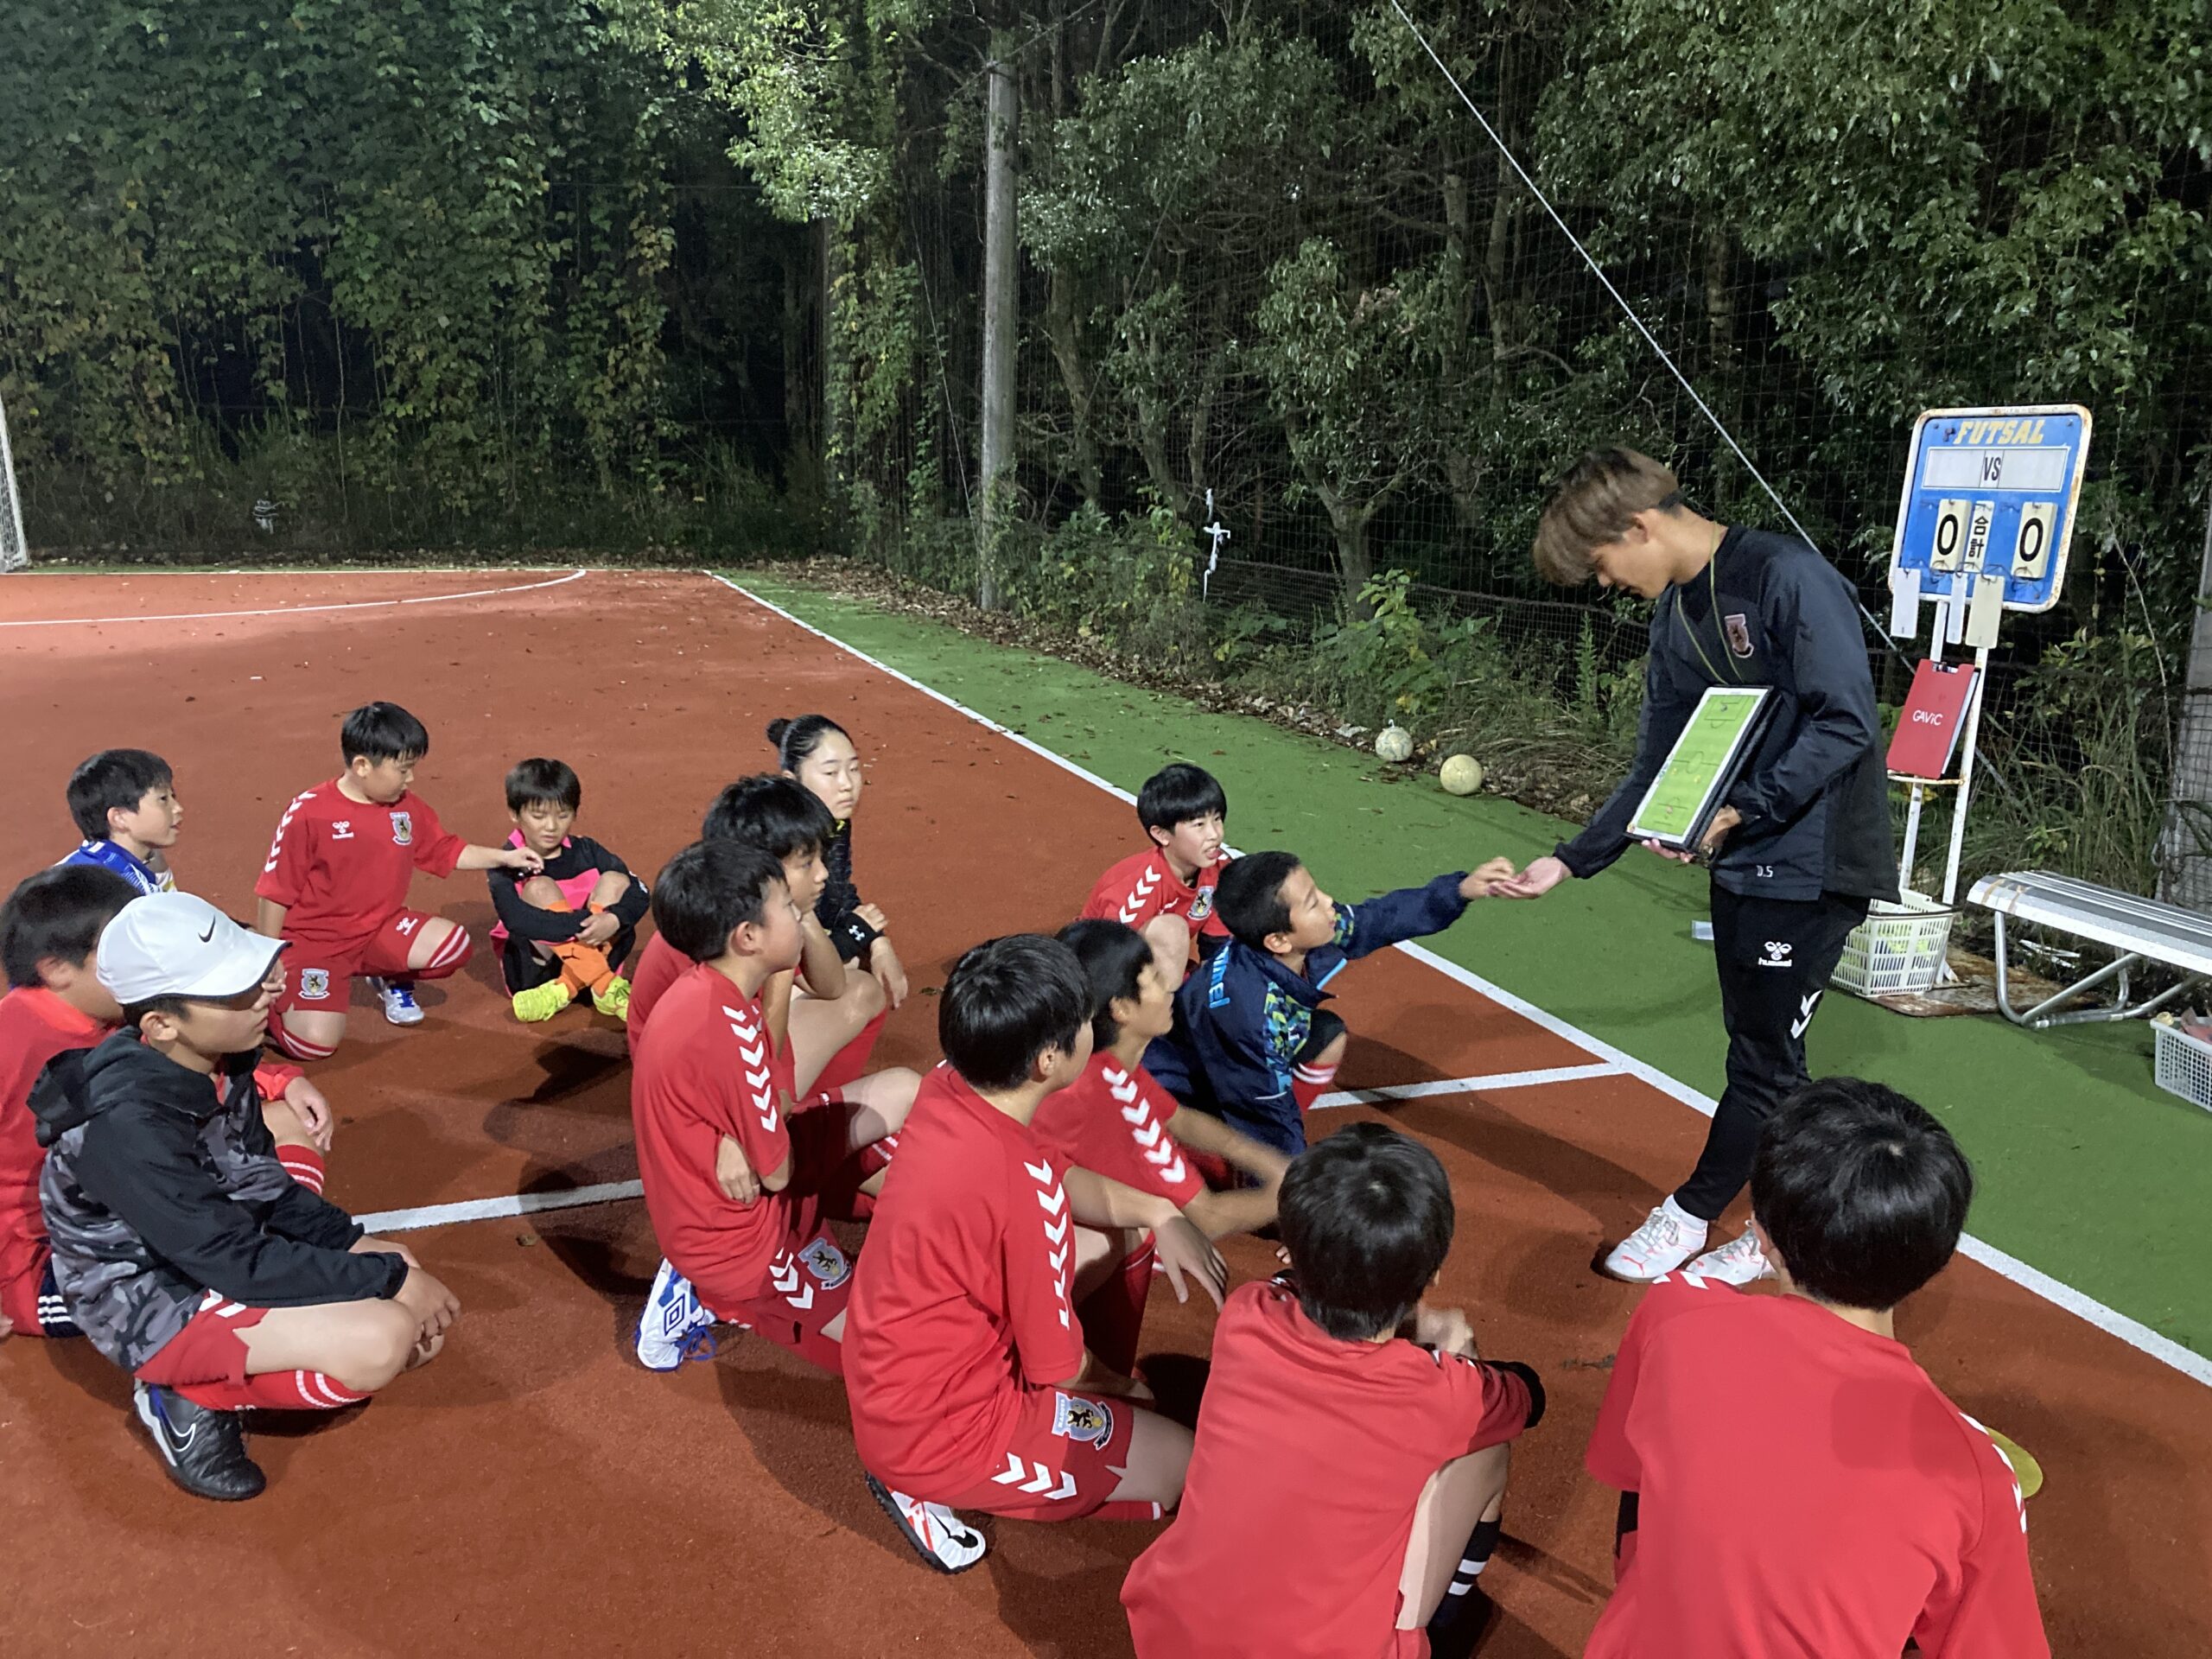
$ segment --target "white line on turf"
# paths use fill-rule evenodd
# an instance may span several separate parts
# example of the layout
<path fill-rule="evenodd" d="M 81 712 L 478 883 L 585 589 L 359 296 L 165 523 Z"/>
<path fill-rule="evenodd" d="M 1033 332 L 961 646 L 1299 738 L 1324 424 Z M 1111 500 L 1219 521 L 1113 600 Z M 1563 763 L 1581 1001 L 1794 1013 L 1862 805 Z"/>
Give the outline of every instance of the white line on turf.
<path fill-rule="evenodd" d="M 97 626 L 142 622 L 182 622 L 291 615 L 423 604 L 521 594 L 563 585 L 589 574 L 581 568 L 559 576 L 538 582 L 452 594 L 425 594 L 410 597 L 231 611 L 155 614 L 124 614 L 99 617 L 48 618 L 0 621 L 0 629 L 68 626 Z"/>
<path fill-rule="evenodd" d="M 642 1197 L 642 1182 L 634 1179 L 566 1190 L 544 1191 L 359 1215 L 353 1218 L 370 1234 L 379 1235 L 458 1223 L 515 1217 Z"/>
<path fill-rule="evenodd" d="M 1625 1075 L 1624 1068 L 1610 1061 L 1590 1064 L 1470 1077 L 1366 1089 L 1332 1091 L 1315 1099 L 1312 1109 L 1325 1109 L 1360 1105 L 1377 1105 L 1460 1094 L 1496 1091 Z"/>
<path fill-rule="evenodd" d="M 2201 1383 L 2212 1387 L 2212 1360 L 1978 1238 L 1968 1234 L 1961 1239 L 1960 1251 L 1983 1266 Z M 1712 1097 L 1415 943 L 1394 947 L 1705 1116 L 1713 1116 L 1716 1103 Z M 851 645 L 715 572 L 714 580 L 780 618 L 1127 803 L 1135 797 L 1000 723 Z"/>

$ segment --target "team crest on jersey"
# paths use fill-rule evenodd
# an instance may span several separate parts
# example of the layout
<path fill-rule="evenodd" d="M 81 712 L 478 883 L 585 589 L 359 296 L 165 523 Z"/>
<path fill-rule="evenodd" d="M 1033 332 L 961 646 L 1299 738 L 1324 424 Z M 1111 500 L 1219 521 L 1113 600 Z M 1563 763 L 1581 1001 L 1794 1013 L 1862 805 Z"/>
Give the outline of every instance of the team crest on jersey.
<path fill-rule="evenodd" d="M 1104 1403 L 1056 1391 L 1052 1433 L 1057 1436 L 1102 1447 L 1110 1440 L 1113 1431 L 1113 1417 L 1109 1408 Z"/>
<path fill-rule="evenodd" d="M 393 839 L 396 844 L 402 846 L 411 845 L 413 838 L 413 827 L 410 810 L 395 810 L 390 813 Z"/>
<path fill-rule="evenodd" d="M 798 1252 L 800 1261 L 824 1288 L 836 1288 L 849 1278 L 852 1270 L 849 1260 L 837 1245 L 828 1238 L 817 1237 Z"/>
<path fill-rule="evenodd" d="M 299 978 L 298 995 L 302 1001 L 318 1001 L 327 999 L 329 994 L 329 971 L 318 967 L 302 969 Z"/>
<path fill-rule="evenodd" d="M 1728 645 L 1732 654 L 1739 658 L 1749 658 L 1754 652 L 1746 614 L 1734 613 L 1724 617 L 1724 626 Z"/>
<path fill-rule="evenodd" d="M 1209 886 L 1199 888 L 1188 911 L 1188 919 L 1193 925 L 1203 923 L 1211 914 L 1215 893 L 1214 887 Z"/>

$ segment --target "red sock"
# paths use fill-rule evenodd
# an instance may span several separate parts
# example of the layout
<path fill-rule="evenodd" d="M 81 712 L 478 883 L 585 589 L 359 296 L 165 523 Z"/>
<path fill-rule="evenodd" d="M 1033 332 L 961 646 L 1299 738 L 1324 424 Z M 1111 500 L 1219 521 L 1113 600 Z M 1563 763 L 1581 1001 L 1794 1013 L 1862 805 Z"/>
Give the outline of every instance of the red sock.
<path fill-rule="evenodd" d="M 858 1080 L 862 1074 L 887 1017 L 887 1009 L 873 1018 L 846 1046 L 832 1056 L 814 1084 L 817 1090 L 834 1091 Z"/>
<path fill-rule="evenodd" d="M 1334 1065 L 1321 1066 L 1301 1061 L 1294 1064 L 1293 1070 L 1292 1094 L 1301 1114 L 1310 1110 L 1318 1098 L 1327 1090 L 1337 1076 L 1338 1067 Z"/>
<path fill-rule="evenodd" d="M 1085 1299 L 1077 1310 L 1086 1345 L 1103 1365 L 1122 1375 L 1130 1375 L 1135 1364 L 1138 1344 L 1153 1277 L 1154 1244 L 1148 1235 L 1143 1244 L 1128 1256 L 1118 1269 Z"/>
<path fill-rule="evenodd" d="M 175 1393 L 208 1409 L 231 1411 L 256 1408 L 293 1410 L 336 1409 L 362 1402 L 371 1396 L 351 1390 L 324 1372 L 296 1370 L 248 1376 L 242 1382 L 227 1382 L 176 1386 Z"/>
<path fill-rule="evenodd" d="M 276 1147 L 279 1162 L 297 1185 L 319 1196 L 325 1191 L 326 1161 L 324 1155 L 312 1146 L 281 1144 Z"/>

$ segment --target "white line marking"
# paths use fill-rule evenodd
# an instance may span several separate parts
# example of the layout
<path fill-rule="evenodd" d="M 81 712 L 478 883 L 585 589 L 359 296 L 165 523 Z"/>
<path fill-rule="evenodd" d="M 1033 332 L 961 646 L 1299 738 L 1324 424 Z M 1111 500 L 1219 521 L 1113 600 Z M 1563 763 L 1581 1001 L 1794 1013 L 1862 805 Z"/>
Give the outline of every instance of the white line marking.
<path fill-rule="evenodd" d="M 439 594 L 402 598 L 220 612 L 38 619 L 0 621 L 0 629 L 68 626 L 97 626 L 138 622 L 181 622 L 292 615 L 440 602 L 527 593 L 566 584 L 590 573 L 581 567 L 563 575 L 540 582 L 452 594 Z"/>
<path fill-rule="evenodd" d="M 378 1235 L 472 1221 L 513 1217 L 632 1198 L 642 1198 L 642 1182 L 634 1179 L 567 1190 L 544 1191 L 359 1215 L 353 1218 L 370 1234 Z"/>
<path fill-rule="evenodd" d="M 1332 1091 L 1316 1098 L 1311 1109 L 1324 1109 L 1359 1105 L 1376 1105 L 1445 1096 L 1494 1091 L 1626 1075 L 1625 1068 L 1607 1060 L 1590 1064 L 1438 1080 L 1361 1090 Z"/>
<path fill-rule="evenodd" d="M 1961 1238 L 1961 1253 L 2160 1362 L 2206 1385 L 2212 1385 L 2212 1361 L 1970 1234 Z M 1709 1118 L 1717 1107 L 1712 1097 L 1417 944 L 1408 942 L 1394 947 L 1617 1068 Z M 760 607 L 1128 804 L 1135 797 L 1025 737 L 801 619 L 716 572 L 709 575 Z"/>

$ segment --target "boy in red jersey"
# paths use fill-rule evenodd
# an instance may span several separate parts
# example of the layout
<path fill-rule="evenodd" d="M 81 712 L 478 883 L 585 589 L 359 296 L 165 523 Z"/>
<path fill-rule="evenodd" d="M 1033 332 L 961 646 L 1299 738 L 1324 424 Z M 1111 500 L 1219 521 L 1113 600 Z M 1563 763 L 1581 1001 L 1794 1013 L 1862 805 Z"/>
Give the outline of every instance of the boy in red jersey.
<path fill-rule="evenodd" d="M 1076 1272 L 1074 1229 L 1111 1233 L 1148 1227 L 1179 1296 L 1193 1276 L 1218 1303 L 1226 1273 L 1217 1253 L 1170 1200 L 1065 1164 L 1030 1128 L 1041 1103 L 1079 1077 L 1090 1056 L 1090 990 L 1073 953 L 1054 939 L 1020 935 L 975 946 L 956 965 L 940 996 L 939 1037 L 947 1063 L 925 1080 L 874 1214 L 853 1289 L 846 1374 L 856 1446 L 873 1493 L 930 1566 L 951 1573 L 975 1565 L 985 1545 L 952 1511 L 963 1507 L 1021 1519 L 1154 1518 L 1179 1498 L 1192 1440 L 1182 1426 L 1130 1404 L 1149 1391 L 1096 1363 L 1074 1313 L 1086 1288 Z"/>
<path fill-rule="evenodd" d="M 1585 1651 L 1593 1659 L 1694 1653 L 1701 1659 L 1894 1659 L 1910 1637 L 1928 1659 L 2046 1659 L 2050 1652 L 2030 1575 L 2024 1503 L 2012 1468 L 1984 1429 L 1956 1410 L 1895 1338 L 1892 1310 L 1948 1263 L 1961 1234 L 1974 1190 L 1970 1168 L 1947 1130 L 1919 1105 L 1878 1084 L 1834 1077 L 1804 1085 L 1764 1125 L 1751 1178 L 1754 1225 L 1783 1294 L 1754 1295 L 1694 1274 L 1662 1274 L 1644 1296 L 1623 1339 L 1586 1457 L 1591 1474 L 1623 1492 L 1615 1590 Z"/>
<path fill-rule="evenodd" d="M 327 1058 L 343 1038 L 351 980 L 365 975 L 378 992 L 390 1023 L 413 1026 L 424 1017 L 411 992 L 416 980 L 448 977 L 467 962 L 472 944 L 466 928 L 405 908 L 408 884 L 416 868 L 443 878 L 457 869 L 511 868 L 537 874 L 543 861 L 528 849 L 477 846 L 449 833 L 410 786 L 415 766 L 429 747 L 427 729 L 397 703 L 372 702 L 349 713 L 340 731 L 346 772 L 292 799 L 281 817 L 259 881 L 257 931 L 292 944 L 289 978 L 269 1020 L 268 1039 L 295 1060 Z"/>
<path fill-rule="evenodd" d="M 1153 947 L 1163 969 L 1178 986 L 1187 970 L 1194 937 L 1223 939 L 1228 934 L 1213 911 L 1214 889 L 1222 862 L 1227 801 L 1220 783 L 1198 766 L 1175 762 L 1147 779 L 1137 797 L 1137 815 L 1152 845 L 1114 864 L 1099 878 L 1080 913 L 1083 919 L 1112 919 L 1140 931 Z"/>
<path fill-rule="evenodd" d="M 17 886 L 0 911 L 0 957 L 10 988 L 0 1001 L 0 1334 L 61 1337 L 78 1334 L 55 1285 L 37 1184 L 47 1156 L 38 1143 L 29 1103 L 34 1085 L 57 1055 L 96 1046 L 122 1020 L 122 1008 L 97 977 L 94 958 L 100 933 L 137 893 L 130 880 L 102 868 L 64 865 L 37 873 Z M 264 1122 L 286 1173 L 311 1192 L 321 1192 L 330 1128 L 329 1110 L 319 1090 L 294 1066 L 265 1064 L 257 1072 Z"/>
<path fill-rule="evenodd" d="M 1092 1056 L 1078 1082 L 1043 1101 L 1030 1125 L 1038 1138 L 1073 1164 L 1168 1199 L 1211 1240 L 1265 1227 L 1276 1219 L 1277 1188 L 1290 1160 L 1200 1111 L 1185 1111 L 1141 1065 L 1147 1044 L 1171 1030 L 1174 1015 L 1173 986 L 1142 935 L 1116 921 L 1091 919 L 1073 923 L 1058 936 L 1077 954 L 1092 995 Z M 1085 1275 L 1093 1258 L 1105 1257 L 1119 1265 L 1077 1308 L 1087 1344 L 1103 1363 L 1116 1372 L 1131 1373 L 1154 1268 L 1152 1240 L 1145 1233 L 1111 1239 L 1084 1228 L 1078 1231 L 1078 1274 Z M 1239 1173 L 1256 1184 L 1224 1191 L 1210 1190 L 1198 1160 L 1214 1170 Z"/>
<path fill-rule="evenodd" d="M 1132 1567 L 1122 1593 L 1140 1659 L 1209 1659 L 1232 1652 L 1300 1659 L 1454 1659 L 1471 1652 L 1490 1609 L 1476 1582 L 1498 1539 L 1511 1440 L 1542 1417 L 1541 1382 L 1527 1365 L 1478 1360 L 1466 1318 L 1421 1305 L 1447 1255 L 1456 1220 L 1447 1179 L 1432 1152 L 1384 1126 L 1361 1122 L 1340 1129 L 1299 1156 L 1282 1181 L 1281 1228 L 1292 1272 L 1273 1282 L 1240 1287 L 1221 1315 L 1181 1513 Z"/>
<path fill-rule="evenodd" d="M 652 1369 L 671 1370 L 693 1352 L 708 1353 L 715 1322 L 741 1323 L 829 1370 L 840 1372 L 853 1266 L 827 1228 L 828 1218 L 852 1215 L 860 1190 L 881 1166 L 870 1148 L 899 1130 L 912 1094 L 913 1073 L 880 1101 L 830 1097 L 794 1111 L 786 1064 L 779 1056 L 760 998 L 771 980 L 799 961 L 802 915 L 776 859 L 736 841 L 698 842 L 672 858 L 656 880 L 652 904 L 659 936 L 695 964 L 664 993 L 636 1058 L 631 1101 L 645 1197 L 664 1255 L 639 1334 L 639 1357 Z"/>

